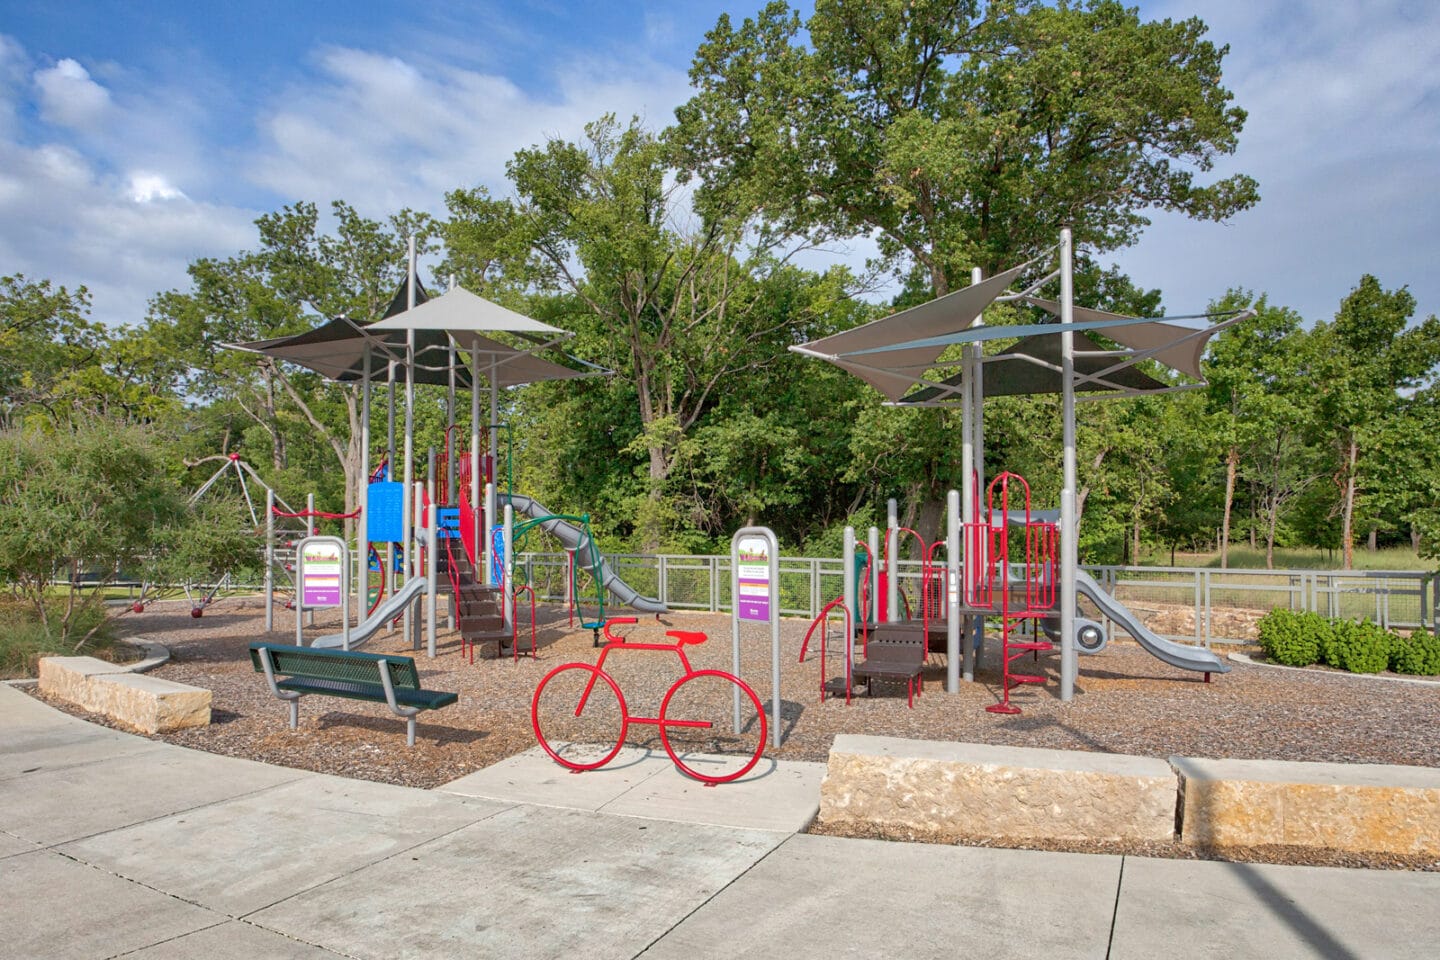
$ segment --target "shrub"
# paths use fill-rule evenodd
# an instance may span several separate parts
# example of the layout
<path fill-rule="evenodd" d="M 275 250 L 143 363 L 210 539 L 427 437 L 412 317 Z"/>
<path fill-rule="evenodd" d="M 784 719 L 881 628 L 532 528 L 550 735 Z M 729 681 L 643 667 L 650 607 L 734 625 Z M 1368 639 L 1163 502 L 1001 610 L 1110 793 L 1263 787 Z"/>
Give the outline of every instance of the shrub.
<path fill-rule="evenodd" d="M 1430 633 L 1422 627 L 1413 632 L 1409 638 L 1395 638 L 1391 648 L 1390 661 L 1390 668 L 1398 673 L 1425 676 L 1440 675 L 1440 637 Z"/>
<path fill-rule="evenodd" d="M 1355 673 L 1376 673 L 1385 670 L 1389 666 L 1392 637 L 1388 632 L 1366 619 L 1359 622 L 1344 620 L 1334 622 L 1329 642 L 1322 651 L 1326 664 Z"/>
<path fill-rule="evenodd" d="M 1272 610 L 1258 621 L 1259 642 L 1267 658 L 1277 663 L 1290 666 L 1306 666 L 1316 663 L 1320 656 L 1319 636 L 1309 615 L 1299 613 L 1286 609 L 1277 608 Z"/>

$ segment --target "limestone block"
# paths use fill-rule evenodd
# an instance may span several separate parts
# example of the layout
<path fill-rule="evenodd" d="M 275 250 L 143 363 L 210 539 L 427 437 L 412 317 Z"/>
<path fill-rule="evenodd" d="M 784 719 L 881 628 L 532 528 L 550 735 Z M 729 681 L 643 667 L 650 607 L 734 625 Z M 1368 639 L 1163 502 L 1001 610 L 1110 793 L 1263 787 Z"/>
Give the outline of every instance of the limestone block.
<path fill-rule="evenodd" d="M 1171 757 L 1181 782 L 1182 842 L 1210 846 L 1282 845 L 1359 852 L 1382 852 L 1415 855 L 1440 855 L 1440 770 L 1417 766 L 1293 762 L 1258 760 L 1217 760 Z"/>
<path fill-rule="evenodd" d="M 1085 840 L 1171 840 L 1175 834 L 1176 774 L 1163 760 L 1131 756 L 849 735 L 836 736 L 821 790 L 820 820 L 830 829 L 897 836 L 910 835 L 940 840 L 968 837 Z"/>
<path fill-rule="evenodd" d="M 211 691 L 205 689 L 141 674 L 124 673 L 93 677 L 90 686 L 91 697 L 96 706 L 91 709 L 141 733 L 151 734 L 209 724 L 211 714 Z"/>
<path fill-rule="evenodd" d="M 91 679 L 97 676 L 117 673 L 126 669 L 114 663 L 87 656 L 71 656 L 67 657 L 46 657 L 41 659 L 39 665 L 39 686 L 42 693 L 77 705 L 93 712 L 98 712 L 92 704 L 90 689 Z"/>

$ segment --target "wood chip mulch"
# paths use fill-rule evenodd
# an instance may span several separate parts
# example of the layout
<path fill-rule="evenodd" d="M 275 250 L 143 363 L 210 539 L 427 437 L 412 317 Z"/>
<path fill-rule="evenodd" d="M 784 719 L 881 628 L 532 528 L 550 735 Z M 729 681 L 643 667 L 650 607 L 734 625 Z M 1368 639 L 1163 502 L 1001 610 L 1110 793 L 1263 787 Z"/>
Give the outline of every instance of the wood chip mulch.
<path fill-rule="evenodd" d="M 1011 693 L 1022 714 L 1002 717 L 982 709 L 1000 698 L 999 671 L 982 669 L 956 696 L 944 693 L 944 663 L 926 668 L 926 693 L 907 710 L 903 684 L 878 688 L 875 696 L 818 698 L 822 678 L 816 640 L 804 664 L 796 661 L 808 623 L 794 619 L 781 623 L 783 746 L 766 753 L 780 759 L 825 761 L 835 734 L 851 733 L 1140 755 L 1440 765 L 1440 685 L 1403 684 L 1321 670 L 1286 671 L 1237 663 L 1207 684 L 1200 675 L 1171 668 L 1132 643 L 1117 641 L 1097 656 L 1082 657 L 1075 699 L 1067 704 L 1058 699 L 1058 652 L 1025 667 L 1046 672 L 1052 682 Z M 383 705 L 315 696 L 302 700 L 300 730 L 288 730 L 286 710 L 252 668 L 246 647 L 263 635 L 263 607 L 257 598 L 223 599 L 195 620 L 186 603 L 165 603 L 120 619 L 126 633 L 166 644 L 173 658 L 154 675 L 213 690 L 212 725 L 160 736 L 165 741 L 201 750 L 348 777 L 431 789 L 536 745 L 529 708 L 536 685 L 549 670 L 566 661 L 596 662 L 590 631 L 568 626 L 564 608 L 541 607 L 538 659 L 465 660 L 457 633 L 441 629 L 436 659 L 414 652 L 400 630 L 372 639 L 364 650 L 415 655 L 425 688 L 459 692 L 459 704 L 420 717 L 416 747 L 405 746 L 404 723 Z M 686 649 L 695 668 L 731 668 L 731 630 L 728 615 L 673 613 L 660 623 L 648 616 L 628 631 L 632 639 L 664 643 L 667 627 L 708 632 L 709 642 Z M 637 651 L 607 662 L 634 711 L 652 714 L 679 673 L 673 654 Z M 1397 858 L 1263 851 L 1238 851 L 1238 859 L 1431 869 L 1440 864 Z M 742 675 L 766 702 L 770 700 L 770 650 L 768 626 L 742 629 Z M 277 608 L 273 642 L 293 643 L 294 614 Z M 1210 855 L 1163 844 L 1136 854 L 1171 856 Z M 832 687 L 844 670 L 837 656 L 826 662 Z M 631 728 L 630 741 L 644 744 L 655 728 Z M 1046 845 L 1050 848 L 1127 852 L 1093 845 Z M 333 631 L 323 617 L 306 634 Z M 986 658 L 992 666 L 998 641 L 989 639 Z M 830 651 L 838 652 L 841 640 L 832 635 Z"/>

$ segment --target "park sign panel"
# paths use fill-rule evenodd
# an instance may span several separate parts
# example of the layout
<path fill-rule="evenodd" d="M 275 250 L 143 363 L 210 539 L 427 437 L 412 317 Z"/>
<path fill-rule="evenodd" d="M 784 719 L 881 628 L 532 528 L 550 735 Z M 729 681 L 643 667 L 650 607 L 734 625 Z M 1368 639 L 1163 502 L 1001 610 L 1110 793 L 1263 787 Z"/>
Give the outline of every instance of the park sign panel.
<path fill-rule="evenodd" d="M 304 646 L 302 611 L 308 608 L 326 608 L 341 607 L 342 648 L 346 650 L 350 649 L 350 622 L 342 607 L 350 591 L 349 553 L 346 543 L 338 536 L 310 536 L 296 543 L 296 562 L 295 571 L 297 591 L 295 627 L 296 646 Z"/>
<path fill-rule="evenodd" d="M 336 607 L 342 604 L 342 576 L 344 569 L 345 544 L 336 537 L 311 537 L 302 541 L 298 549 L 298 575 L 302 606 L 306 608 Z"/>
<path fill-rule="evenodd" d="M 736 545 L 737 595 L 735 599 L 739 619 L 758 622 L 769 622 L 774 614 L 770 606 L 772 571 L 771 543 L 767 538 L 758 536 L 746 536 L 739 539 Z"/>
<path fill-rule="evenodd" d="M 731 561 L 732 674 L 740 678 L 741 656 L 741 621 L 769 623 L 771 636 L 772 685 L 770 698 L 772 717 L 769 728 L 773 746 L 779 748 L 781 740 L 780 702 L 779 573 L 779 546 L 773 531 L 765 527 L 744 527 L 732 536 Z M 741 695 L 737 686 L 733 700 L 733 730 L 738 734 L 741 730 Z"/>

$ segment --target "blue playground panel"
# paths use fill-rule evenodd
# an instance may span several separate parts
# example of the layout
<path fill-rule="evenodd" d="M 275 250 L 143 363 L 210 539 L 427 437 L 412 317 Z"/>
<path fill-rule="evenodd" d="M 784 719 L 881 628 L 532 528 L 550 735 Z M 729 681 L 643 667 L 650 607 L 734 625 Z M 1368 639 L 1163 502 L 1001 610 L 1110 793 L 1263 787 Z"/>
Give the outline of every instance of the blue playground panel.
<path fill-rule="evenodd" d="M 403 484 L 398 482 L 378 482 L 368 485 L 368 499 L 367 536 L 369 541 L 381 543 L 402 541 L 403 510 L 402 506 Z"/>
<path fill-rule="evenodd" d="M 437 538 L 460 538 L 460 532 L 459 507 L 440 507 L 436 509 L 437 523 Z"/>

